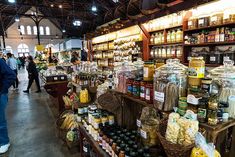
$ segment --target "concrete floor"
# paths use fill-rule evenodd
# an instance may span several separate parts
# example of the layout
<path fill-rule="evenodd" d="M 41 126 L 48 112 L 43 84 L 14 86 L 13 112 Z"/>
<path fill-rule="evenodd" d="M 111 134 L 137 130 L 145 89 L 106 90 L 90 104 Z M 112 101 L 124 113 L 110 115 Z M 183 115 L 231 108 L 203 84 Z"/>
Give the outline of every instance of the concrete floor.
<path fill-rule="evenodd" d="M 51 111 L 48 99 L 48 95 L 43 89 L 43 92 L 39 94 L 33 92 L 37 89 L 33 86 L 31 94 L 26 94 L 22 92 L 27 86 L 28 81 L 26 71 L 22 70 L 19 73 L 19 81 L 20 79 L 19 91 L 15 91 L 9 90 L 9 101 L 7 111 L 7 115 L 9 135 L 11 143 L 11 147 L 8 153 L 0 155 L 0 157 L 59 157 L 77 157 L 80 155 L 76 152 L 71 153 L 61 140 L 56 137 L 55 123 L 55 119 Z"/>

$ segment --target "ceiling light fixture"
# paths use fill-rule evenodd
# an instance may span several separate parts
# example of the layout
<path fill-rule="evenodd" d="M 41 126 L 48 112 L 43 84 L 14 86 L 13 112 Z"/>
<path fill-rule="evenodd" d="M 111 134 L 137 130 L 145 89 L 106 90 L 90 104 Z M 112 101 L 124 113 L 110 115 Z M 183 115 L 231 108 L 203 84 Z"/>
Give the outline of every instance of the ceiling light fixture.
<path fill-rule="evenodd" d="M 15 3 L 17 1 L 13 0 L 8 0 L 9 3 Z"/>
<path fill-rule="evenodd" d="M 62 8 L 62 5 L 59 5 L 59 8 Z"/>
<path fill-rule="evenodd" d="M 65 33 L 67 31 L 64 29 L 62 29 L 62 32 Z"/>
<path fill-rule="evenodd" d="M 97 8 L 94 1 L 93 2 L 91 10 L 94 12 L 98 11 L 97 10 Z"/>
<path fill-rule="evenodd" d="M 17 14 L 15 17 L 15 22 L 19 22 L 20 20 L 19 16 Z"/>
<path fill-rule="evenodd" d="M 73 23 L 74 26 L 81 26 L 82 22 L 79 20 L 74 20 Z"/>
<path fill-rule="evenodd" d="M 49 5 L 52 7 L 54 7 L 54 4 Z"/>

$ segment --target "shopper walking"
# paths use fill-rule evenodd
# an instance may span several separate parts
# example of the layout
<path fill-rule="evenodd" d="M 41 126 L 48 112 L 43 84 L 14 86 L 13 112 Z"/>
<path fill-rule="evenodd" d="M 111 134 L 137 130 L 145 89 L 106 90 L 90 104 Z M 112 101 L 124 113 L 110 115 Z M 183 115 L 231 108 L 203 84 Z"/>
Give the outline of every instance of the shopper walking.
<path fill-rule="evenodd" d="M 17 61 L 11 53 L 7 53 L 7 61 L 6 62 L 9 67 L 15 72 L 16 76 L 15 83 L 13 84 L 14 90 L 18 89 L 18 83 L 19 83 L 17 75 L 18 74 L 17 69 L 17 65 L 18 67 Z"/>
<path fill-rule="evenodd" d="M 7 123 L 5 113 L 6 106 L 8 101 L 8 90 L 10 86 L 14 83 L 16 76 L 14 72 L 15 71 L 12 71 L 3 59 L 0 59 L 0 154 L 5 153 L 7 152 L 10 146 L 8 134 L 7 127 Z"/>
<path fill-rule="evenodd" d="M 28 56 L 27 61 L 28 59 L 28 64 L 27 68 L 29 81 L 28 84 L 27 90 L 26 90 L 22 92 L 29 93 L 29 90 L 34 80 L 35 80 L 37 87 L 38 90 L 35 92 L 37 93 L 41 92 L 39 79 L 38 72 L 36 68 L 36 64 L 34 63 L 33 58 L 32 56 Z"/>

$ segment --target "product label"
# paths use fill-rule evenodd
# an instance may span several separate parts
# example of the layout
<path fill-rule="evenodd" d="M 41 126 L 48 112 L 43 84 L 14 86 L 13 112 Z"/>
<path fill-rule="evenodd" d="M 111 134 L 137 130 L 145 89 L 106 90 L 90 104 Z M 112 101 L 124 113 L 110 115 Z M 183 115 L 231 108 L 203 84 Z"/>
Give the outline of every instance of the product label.
<path fill-rule="evenodd" d="M 83 151 L 87 153 L 88 151 L 89 150 L 85 147 L 83 147 Z"/>
<path fill-rule="evenodd" d="M 205 118 L 206 118 L 207 112 L 207 110 L 202 108 L 199 108 L 198 111 L 198 117 Z"/>
<path fill-rule="evenodd" d="M 198 105 L 199 103 L 199 101 L 197 100 L 200 100 L 193 95 L 189 94 L 187 97 L 187 103 L 193 104 L 194 105 Z"/>
<path fill-rule="evenodd" d="M 188 26 L 192 26 L 192 21 L 188 21 Z"/>
<path fill-rule="evenodd" d="M 145 87 L 141 86 L 140 89 L 140 96 L 141 98 L 145 98 Z"/>
<path fill-rule="evenodd" d="M 61 80 L 64 80 L 66 78 L 62 77 L 61 76 Z"/>
<path fill-rule="evenodd" d="M 192 67 L 188 69 L 188 71 L 189 77 L 194 78 L 204 78 L 205 68 L 206 67 L 193 67 L 192 69 Z"/>
<path fill-rule="evenodd" d="M 144 67 L 144 77 L 149 77 L 149 69 L 146 67 Z"/>
<path fill-rule="evenodd" d="M 198 21 L 199 25 L 204 23 L 204 19 L 201 19 Z"/>
<path fill-rule="evenodd" d="M 145 132 L 145 131 L 141 129 L 140 131 L 141 135 L 142 138 L 147 139 L 147 132 Z"/>
<path fill-rule="evenodd" d="M 133 95 L 138 96 L 140 95 L 140 91 L 139 87 L 135 86 L 133 86 L 133 93 L 132 91 Z"/>
<path fill-rule="evenodd" d="M 146 88 L 146 93 L 145 98 L 146 100 L 150 100 L 150 89 L 148 88 Z"/>
<path fill-rule="evenodd" d="M 216 57 L 212 57 L 214 56 L 210 57 L 210 61 L 216 61 Z"/>
<path fill-rule="evenodd" d="M 164 102 L 164 96 L 165 98 L 164 93 L 156 91 L 155 90 L 154 95 L 155 100 L 156 100 L 160 102 Z"/>
<path fill-rule="evenodd" d="M 136 121 L 136 125 L 139 127 L 141 127 L 141 122 L 138 118 Z"/>
<path fill-rule="evenodd" d="M 57 81 L 59 79 L 56 77 L 54 77 L 54 80 Z"/>
<path fill-rule="evenodd" d="M 224 42 L 225 40 L 225 34 L 220 34 L 220 35 L 219 39 L 220 37 L 219 41 L 221 42 Z"/>
<path fill-rule="evenodd" d="M 211 16 L 211 21 L 213 22 L 217 21 L 217 16 L 213 16 L 212 18 Z"/>

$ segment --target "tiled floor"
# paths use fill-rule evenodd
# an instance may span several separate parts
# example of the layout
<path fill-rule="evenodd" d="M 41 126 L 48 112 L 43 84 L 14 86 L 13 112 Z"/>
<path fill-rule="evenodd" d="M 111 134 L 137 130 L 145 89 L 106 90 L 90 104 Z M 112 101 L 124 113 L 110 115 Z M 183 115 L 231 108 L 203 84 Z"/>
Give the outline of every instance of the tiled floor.
<path fill-rule="evenodd" d="M 25 71 L 21 69 L 19 76 L 20 83 L 19 87 L 19 91 L 15 91 L 9 90 L 9 101 L 7 111 L 8 127 L 9 131 L 9 135 L 11 142 L 11 147 L 8 153 L 0 156 L 1 157 L 77 157 L 80 155 L 77 153 L 71 153 L 63 143 L 56 136 L 55 123 L 55 119 L 49 107 L 48 100 L 48 94 L 44 91 L 39 94 L 33 92 L 37 90 L 34 87 L 29 95 L 22 92 L 27 86 L 27 76 Z"/>

